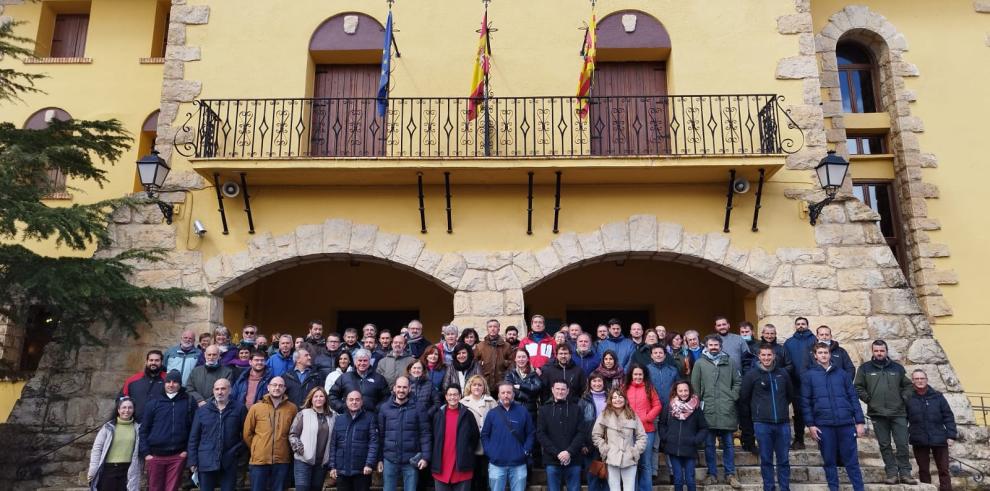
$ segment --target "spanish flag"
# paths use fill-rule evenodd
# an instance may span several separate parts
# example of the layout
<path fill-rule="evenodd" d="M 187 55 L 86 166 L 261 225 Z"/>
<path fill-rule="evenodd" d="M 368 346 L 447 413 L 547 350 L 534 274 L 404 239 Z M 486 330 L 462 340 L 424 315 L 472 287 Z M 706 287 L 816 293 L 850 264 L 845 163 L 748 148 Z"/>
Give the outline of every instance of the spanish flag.
<path fill-rule="evenodd" d="M 490 69 L 490 61 L 491 53 L 488 36 L 487 10 L 483 17 L 480 33 L 479 43 L 474 67 L 472 83 L 472 89 L 467 114 L 467 120 L 472 121 L 478 117 L 478 106 L 483 103 L 486 96 L 487 77 Z"/>
<path fill-rule="evenodd" d="M 593 10 L 592 16 L 585 39 L 585 44 L 583 50 L 584 58 L 584 62 L 582 70 L 580 74 L 578 90 L 578 107 L 577 111 L 580 118 L 586 117 L 589 111 L 591 101 L 587 98 L 590 96 L 595 67 L 596 51 L 596 16 Z"/>

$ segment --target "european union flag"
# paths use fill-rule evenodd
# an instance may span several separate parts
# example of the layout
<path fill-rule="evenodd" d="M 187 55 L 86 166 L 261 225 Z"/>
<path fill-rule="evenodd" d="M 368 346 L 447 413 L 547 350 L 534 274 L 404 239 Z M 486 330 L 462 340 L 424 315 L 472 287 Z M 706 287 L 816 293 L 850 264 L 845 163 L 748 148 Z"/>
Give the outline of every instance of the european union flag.
<path fill-rule="evenodd" d="M 388 96 L 390 77 L 391 47 L 392 41 L 392 12 L 390 11 L 388 15 L 387 22 L 385 29 L 384 45 L 382 54 L 381 71 L 377 95 L 377 108 L 378 116 L 384 117 L 387 111 L 388 105 Z"/>

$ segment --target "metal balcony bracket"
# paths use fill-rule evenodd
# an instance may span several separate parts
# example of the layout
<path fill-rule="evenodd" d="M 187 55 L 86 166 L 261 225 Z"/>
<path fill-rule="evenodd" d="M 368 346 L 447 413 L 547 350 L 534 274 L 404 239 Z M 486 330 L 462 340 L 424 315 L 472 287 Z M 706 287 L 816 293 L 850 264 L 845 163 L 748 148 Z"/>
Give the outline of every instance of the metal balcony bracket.
<path fill-rule="evenodd" d="M 759 214 L 761 207 L 761 203 L 763 188 L 765 180 L 765 168 L 759 168 L 759 179 L 756 194 L 752 228 L 752 232 L 758 232 L 759 230 L 758 226 Z"/>
<path fill-rule="evenodd" d="M 447 233 L 449 234 L 453 233 L 452 224 L 451 191 L 450 184 L 450 172 L 444 172 L 446 207 Z"/>
<path fill-rule="evenodd" d="M 244 207 L 245 205 L 244 211 L 246 212 L 249 226 L 249 234 L 254 234 L 255 232 L 252 210 L 250 203 L 248 186 L 246 178 L 246 173 L 241 172 L 240 175 L 241 184 L 243 195 Z"/>
<path fill-rule="evenodd" d="M 223 230 L 222 232 L 225 236 L 229 234 L 229 230 L 223 202 L 223 197 L 219 180 L 219 173 L 214 173 L 213 176 L 215 190 L 218 202 L 218 211 L 220 214 Z"/>
<path fill-rule="evenodd" d="M 421 226 L 421 233 L 426 234 L 427 230 L 425 212 L 424 196 L 423 183 L 423 172 L 417 172 L 418 189 L 419 211 Z"/>
<path fill-rule="evenodd" d="M 728 233 L 731 231 L 729 226 L 730 222 L 731 211 L 733 207 L 733 199 L 734 191 L 733 187 L 735 180 L 736 173 L 735 169 L 729 170 L 729 176 L 727 189 L 725 214 L 723 232 Z"/>
<path fill-rule="evenodd" d="M 552 230 L 554 234 L 559 233 L 559 226 L 558 228 L 559 220 L 560 205 L 561 189 L 561 181 L 562 171 L 556 171 L 555 201 L 554 211 L 553 230 Z"/>
<path fill-rule="evenodd" d="M 532 225 L 533 203 L 533 188 L 534 172 L 528 172 L 528 195 L 527 218 L 527 235 L 532 235 Z"/>

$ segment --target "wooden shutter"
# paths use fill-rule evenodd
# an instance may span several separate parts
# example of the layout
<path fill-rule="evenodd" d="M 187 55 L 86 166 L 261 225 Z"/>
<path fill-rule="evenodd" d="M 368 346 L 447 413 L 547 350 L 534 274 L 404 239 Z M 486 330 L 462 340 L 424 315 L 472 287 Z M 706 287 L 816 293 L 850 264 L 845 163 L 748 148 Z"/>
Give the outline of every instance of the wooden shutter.
<path fill-rule="evenodd" d="M 593 101 L 590 116 L 592 140 L 592 154 L 597 155 L 645 155 L 664 154 L 669 152 L 669 130 L 667 122 L 666 74 L 663 62 L 605 62 L 597 64 L 592 92 Z"/>
<path fill-rule="evenodd" d="M 80 58 L 84 56 L 89 20 L 89 14 L 58 14 L 55 20 L 50 57 L 63 58 Z"/>
<path fill-rule="evenodd" d="M 377 114 L 376 98 L 380 72 L 380 66 L 371 64 L 355 65 L 331 64 L 333 65 L 317 65 L 314 93 L 311 154 L 319 156 L 340 156 L 367 157 L 383 155 L 384 146 L 383 142 L 384 122 Z"/>

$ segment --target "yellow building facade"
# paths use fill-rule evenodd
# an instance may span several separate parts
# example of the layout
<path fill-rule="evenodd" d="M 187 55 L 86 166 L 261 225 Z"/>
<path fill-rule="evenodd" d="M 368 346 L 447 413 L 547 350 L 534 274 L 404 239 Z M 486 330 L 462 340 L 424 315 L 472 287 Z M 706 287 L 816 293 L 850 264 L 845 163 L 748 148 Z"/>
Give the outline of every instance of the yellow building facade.
<path fill-rule="evenodd" d="M 551 327 L 580 318 L 588 331 L 612 315 L 629 322 L 711 332 L 714 315 L 777 326 L 786 339 L 797 315 L 831 327 L 857 363 L 868 358 L 872 339 L 887 338 L 896 360 L 927 370 L 934 386 L 947 392 L 966 435 L 958 451 L 985 467 L 985 429 L 976 428 L 966 392 L 990 392 L 976 345 L 988 323 L 982 293 L 990 289 L 990 262 L 982 260 L 990 219 L 980 211 L 988 145 L 979 115 L 990 110 L 983 88 L 990 83 L 990 6 L 985 2 L 815 1 L 597 1 L 598 64 L 587 117 L 578 115 L 575 93 L 591 6 L 588 2 L 494 0 L 487 6 L 492 57 L 486 92 L 471 121 L 471 81 L 484 3 L 460 1 L 396 2 L 387 107 L 377 98 L 387 2 L 297 0 L 289 2 L 107 0 L 26 2 L 1 0 L 2 16 L 18 21 L 17 33 L 37 40 L 36 58 L 1 63 L 50 76 L 21 103 L 4 105 L 1 120 L 27 126 L 60 110 L 78 119 L 120 119 L 136 138 L 132 151 L 110 171 L 110 185 L 100 188 L 69 182 L 52 207 L 124 195 L 141 189 L 133 162 L 155 148 L 172 168 L 160 198 L 175 205 L 174 222 L 166 225 L 156 206 L 117 210 L 113 245 L 97 255 L 143 246 L 172 250 L 166 262 L 141 266 L 133 281 L 154 286 L 180 286 L 204 292 L 189 308 L 157 314 L 138 340 L 115 340 L 109 348 L 85 348 L 63 360 L 49 347 L 8 421 L 39 434 L 49 420 L 80 431 L 102 421 L 122 380 L 141 366 L 144 350 L 174 345 L 181 330 L 258 324 L 263 332 L 303 333 L 309 319 L 321 319 L 331 331 L 370 321 L 395 330 L 414 316 L 423 320 L 429 340 L 447 323 L 480 330 L 489 317 L 524 330 L 529 316 L 543 313 Z M 831 149 L 850 161 L 848 179 L 812 227 L 808 207 L 826 197 L 813 170 Z M 80 16 L 87 17 L 84 47 L 67 57 L 59 32 L 78 35 Z M 66 482 L 71 470 L 44 468 L 28 477 L 48 484 Z M 19 352 L 25 334 L 8 325 L 4 347 Z M 46 243 L 31 245 L 46 254 L 63 254 Z"/>

